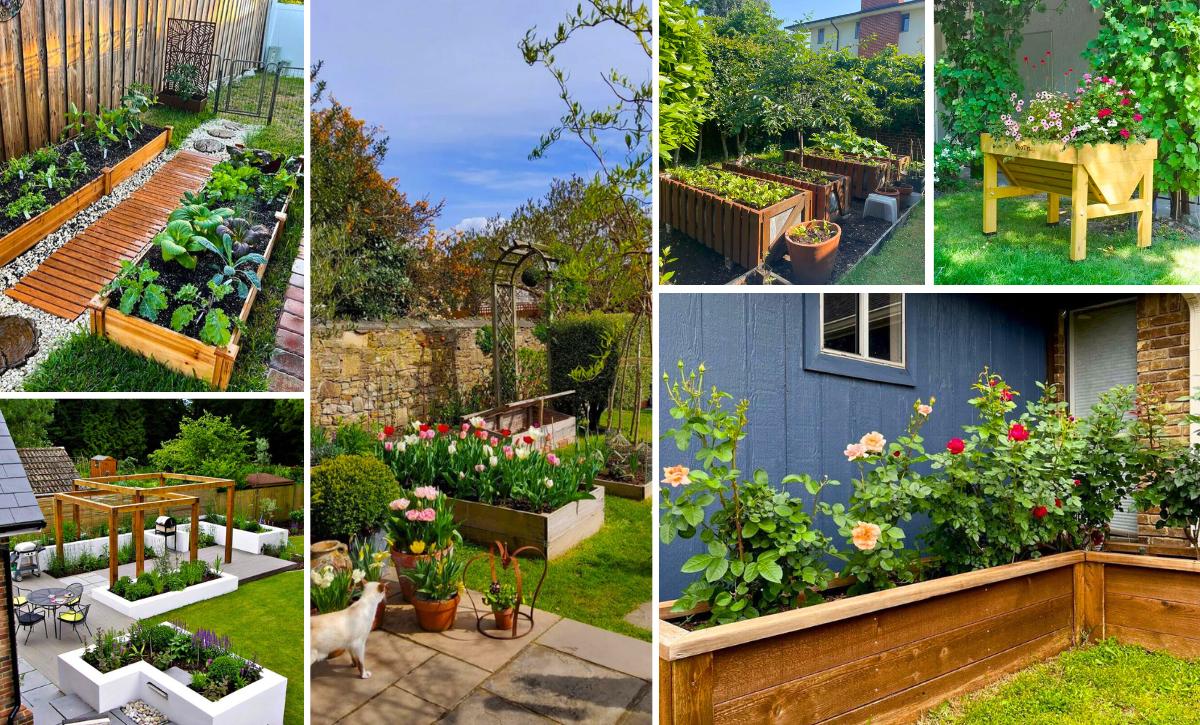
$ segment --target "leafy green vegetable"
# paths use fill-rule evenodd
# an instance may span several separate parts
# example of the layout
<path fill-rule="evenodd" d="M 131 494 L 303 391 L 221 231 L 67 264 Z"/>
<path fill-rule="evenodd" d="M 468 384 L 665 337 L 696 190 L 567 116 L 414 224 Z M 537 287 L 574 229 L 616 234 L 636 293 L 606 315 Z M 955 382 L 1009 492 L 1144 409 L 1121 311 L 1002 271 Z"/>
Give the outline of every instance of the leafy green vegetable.
<path fill-rule="evenodd" d="M 793 187 L 708 167 L 674 167 L 666 171 L 668 176 L 686 184 L 757 209 L 763 209 L 803 192 Z"/>

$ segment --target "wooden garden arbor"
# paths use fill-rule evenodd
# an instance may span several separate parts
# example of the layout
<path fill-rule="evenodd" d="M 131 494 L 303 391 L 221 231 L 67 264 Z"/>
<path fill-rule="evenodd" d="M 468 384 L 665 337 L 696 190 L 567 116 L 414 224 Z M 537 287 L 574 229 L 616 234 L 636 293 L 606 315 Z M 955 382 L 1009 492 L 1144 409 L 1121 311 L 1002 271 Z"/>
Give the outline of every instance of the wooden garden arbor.
<path fill-rule="evenodd" d="M 63 504 L 72 505 L 76 531 L 80 531 L 80 506 L 99 511 L 107 515 L 109 535 L 109 579 L 111 587 L 118 579 L 118 524 L 121 514 L 131 513 L 137 577 L 144 572 L 144 549 L 145 511 L 189 506 L 191 511 L 191 524 L 189 528 L 189 561 L 196 561 L 198 557 L 200 499 L 191 492 L 226 488 L 226 528 L 224 562 L 228 564 L 232 559 L 235 482 L 227 479 L 168 473 L 147 473 L 131 475 L 74 479 L 72 492 L 55 493 L 55 531 L 57 556 L 63 560 Z M 156 486 L 121 485 L 133 481 L 158 481 Z M 100 498 L 110 497 L 133 499 L 128 503 L 113 503 Z M 184 482 L 167 485 L 167 480 Z"/>

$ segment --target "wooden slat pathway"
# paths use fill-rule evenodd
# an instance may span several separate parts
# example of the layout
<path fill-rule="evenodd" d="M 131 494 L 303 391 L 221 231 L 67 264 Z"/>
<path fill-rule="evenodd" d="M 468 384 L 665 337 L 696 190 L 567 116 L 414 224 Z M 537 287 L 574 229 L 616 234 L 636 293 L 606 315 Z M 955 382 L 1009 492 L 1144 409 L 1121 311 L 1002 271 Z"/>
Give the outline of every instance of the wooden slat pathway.
<path fill-rule="evenodd" d="M 80 234 L 57 250 L 38 267 L 5 292 L 10 297 L 41 310 L 72 321 L 83 313 L 90 299 L 118 273 L 120 260 L 135 258 L 165 225 L 168 215 L 177 207 L 184 191 L 196 191 L 203 187 L 218 159 L 189 151 L 181 151 L 153 174 L 146 183 Z"/>

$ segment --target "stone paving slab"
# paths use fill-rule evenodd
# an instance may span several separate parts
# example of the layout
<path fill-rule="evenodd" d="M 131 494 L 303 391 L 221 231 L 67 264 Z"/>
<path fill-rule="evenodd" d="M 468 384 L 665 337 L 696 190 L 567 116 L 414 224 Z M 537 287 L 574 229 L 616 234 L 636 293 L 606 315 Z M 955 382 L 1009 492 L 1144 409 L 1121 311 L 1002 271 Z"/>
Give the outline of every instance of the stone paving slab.
<path fill-rule="evenodd" d="M 635 626 L 648 631 L 652 631 L 656 607 L 653 602 L 648 601 L 640 605 L 624 617 L 625 621 Z"/>
<path fill-rule="evenodd" d="M 561 722 L 583 722 L 591 724 L 618 723 L 638 700 L 648 686 L 648 682 L 579 659 L 553 649 L 535 644 L 524 651 L 509 665 L 484 683 L 484 689 L 542 715 Z"/>
<path fill-rule="evenodd" d="M 650 656 L 651 646 L 639 640 L 570 619 L 562 619 L 536 640 L 540 644 L 622 673 L 649 681 L 652 677 L 653 664 Z"/>
<path fill-rule="evenodd" d="M 468 695 L 491 674 L 487 671 L 444 654 L 439 653 L 425 662 L 399 681 L 396 686 L 446 709 L 453 708 Z"/>
<path fill-rule="evenodd" d="M 549 725 L 554 722 L 518 705 L 485 690 L 478 690 L 438 721 L 440 725 L 475 725 L 479 723 L 488 723 L 492 725 Z"/>
<path fill-rule="evenodd" d="M 441 708 L 397 687 L 393 686 L 388 688 L 382 693 L 341 721 L 347 725 L 394 725 L 402 723 L 406 725 L 416 725 L 435 722 L 444 714 Z M 317 725 L 319 721 L 314 714 L 312 721 L 313 725 Z"/>
<path fill-rule="evenodd" d="M 420 665 L 437 654 L 434 650 L 413 643 L 380 630 L 372 633 L 367 641 L 366 664 L 373 677 L 361 680 L 348 654 L 312 666 L 310 683 L 311 701 L 322 705 L 313 709 L 313 722 L 334 722 L 347 715 L 406 676 Z"/>

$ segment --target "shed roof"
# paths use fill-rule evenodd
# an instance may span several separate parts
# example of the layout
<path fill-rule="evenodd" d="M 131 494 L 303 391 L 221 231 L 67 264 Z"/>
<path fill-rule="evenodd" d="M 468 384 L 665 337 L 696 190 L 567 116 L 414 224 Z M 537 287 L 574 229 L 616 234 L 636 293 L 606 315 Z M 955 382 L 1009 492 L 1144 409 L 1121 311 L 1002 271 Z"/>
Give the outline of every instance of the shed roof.
<path fill-rule="evenodd" d="M 71 458 L 64 447 L 46 447 L 42 448 L 24 448 L 16 449 L 35 495 L 50 494 L 72 490 L 72 481 L 79 477 Z"/>
<path fill-rule="evenodd" d="M 45 525 L 45 520 L 35 498 L 24 467 L 2 413 L 0 413 L 0 537 L 8 537 L 16 534 L 40 531 Z"/>
<path fill-rule="evenodd" d="M 295 483 L 292 479 L 282 477 L 269 473 L 257 473 L 246 476 L 247 487 L 253 488 L 260 487 L 268 487 L 284 485 Z"/>

